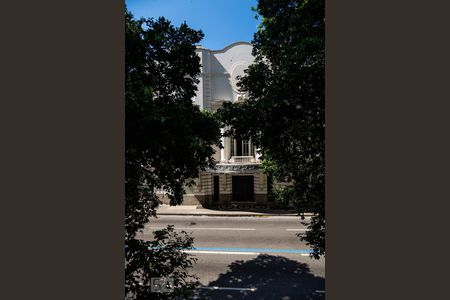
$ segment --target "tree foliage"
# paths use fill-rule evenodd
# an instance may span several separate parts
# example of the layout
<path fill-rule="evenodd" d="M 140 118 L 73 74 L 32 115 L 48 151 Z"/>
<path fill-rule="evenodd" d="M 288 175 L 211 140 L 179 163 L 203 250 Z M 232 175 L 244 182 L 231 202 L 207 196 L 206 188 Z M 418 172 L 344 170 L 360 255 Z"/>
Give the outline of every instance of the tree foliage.
<path fill-rule="evenodd" d="M 181 204 L 186 181 L 198 177 L 199 171 L 215 164 L 212 156 L 214 152 L 213 145 L 220 145 L 220 133 L 218 121 L 211 115 L 203 112 L 193 104 L 192 99 L 196 92 L 197 76 L 200 70 L 200 61 L 195 51 L 195 46 L 203 37 L 202 32 L 191 29 L 185 24 L 175 28 L 166 18 L 136 20 L 127 10 L 126 17 L 126 29 L 125 110 L 126 114 L 125 201 L 126 281 L 126 294 L 131 293 L 145 299 L 149 289 L 149 278 L 170 275 L 177 282 L 187 282 L 187 275 L 183 270 L 193 261 L 178 249 L 192 246 L 192 239 L 177 235 L 168 229 L 157 234 L 156 239 L 161 246 L 159 251 L 150 250 L 153 243 L 136 240 L 136 234 L 155 213 L 159 202 L 155 189 L 164 190 L 169 194 L 171 205 Z M 174 294 L 181 292 L 179 287 Z M 152 299 L 162 294 L 154 295 Z"/>
<path fill-rule="evenodd" d="M 259 0 L 256 10 L 261 20 L 261 25 L 252 42 L 255 61 L 248 69 L 245 76 L 241 78 L 239 86 L 248 96 L 248 101 L 241 103 L 226 103 L 223 109 L 219 111 L 224 125 L 230 125 L 232 129 L 227 133 L 253 139 L 253 143 L 261 148 L 263 159 L 267 162 L 265 166 L 278 179 L 288 178 L 293 182 L 294 196 L 299 213 L 310 212 L 314 213 L 306 236 L 302 238 L 313 247 L 316 259 L 325 253 L 325 213 L 324 196 L 325 153 L 324 140 L 325 136 L 324 71 L 325 62 L 324 17 L 324 1 L 304 0 Z"/>
<path fill-rule="evenodd" d="M 175 232 L 172 225 L 167 228 L 153 232 L 154 238 L 150 241 L 145 241 L 137 239 L 129 240 L 126 247 L 132 249 L 132 251 L 127 251 L 127 266 L 125 274 L 126 288 L 126 296 L 133 299 L 185 299 L 191 295 L 195 289 L 197 284 L 197 277 L 190 275 L 189 270 L 197 260 L 179 249 L 192 249 L 193 238 L 183 231 L 180 233 Z M 167 286 L 168 289 L 174 290 L 168 293 L 160 293 L 152 292 L 150 287 L 152 278 L 168 278 L 173 279 L 173 286 Z"/>

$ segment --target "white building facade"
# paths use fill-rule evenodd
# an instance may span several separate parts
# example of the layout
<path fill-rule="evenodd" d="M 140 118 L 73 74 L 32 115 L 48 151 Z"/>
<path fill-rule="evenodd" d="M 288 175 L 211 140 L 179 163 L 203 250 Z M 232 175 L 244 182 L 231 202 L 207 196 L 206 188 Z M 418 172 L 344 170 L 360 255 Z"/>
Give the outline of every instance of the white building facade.
<path fill-rule="evenodd" d="M 199 177 L 195 179 L 196 184 L 191 187 L 186 186 L 186 193 L 183 201 L 183 205 L 202 205 L 203 207 L 236 208 L 268 207 L 268 183 L 267 176 L 261 171 L 261 162 L 258 150 L 253 145 L 251 140 L 233 139 L 229 137 L 222 137 L 222 144 L 224 148 L 220 149 L 216 147 L 215 158 L 217 164 L 215 169 L 210 169 L 201 173 Z M 244 75 L 244 70 L 254 61 L 251 44 L 246 42 L 236 42 L 220 50 L 211 50 L 198 46 L 196 51 L 201 60 L 201 72 L 198 77 L 198 90 L 193 102 L 203 110 L 214 112 L 227 101 L 232 102 L 246 101 L 245 95 L 239 92 L 237 85 L 237 77 Z M 168 203 L 168 197 L 160 190 L 159 195 L 163 203 Z"/>
<path fill-rule="evenodd" d="M 263 207 L 267 205 L 267 177 L 261 170 L 258 150 L 252 144 L 252 140 L 242 140 L 223 137 L 222 141 L 223 149 L 216 148 L 215 159 L 218 163 L 215 169 L 202 172 L 194 187 L 187 188 L 184 204 L 200 204 L 206 207 Z M 233 102 L 246 101 L 245 95 L 239 92 L 237 85 L 237 77 L 244 75 L 244 70 L 254 61 L 251 44 L 246 42 L 236 42 L 220 50 L 212 50 L 198 47 L 196 51 L 201 60 L 201 72 L 199 76 L 198 91 L 193 101 L 202 109 L 214 112 L 226 101 Z"/>

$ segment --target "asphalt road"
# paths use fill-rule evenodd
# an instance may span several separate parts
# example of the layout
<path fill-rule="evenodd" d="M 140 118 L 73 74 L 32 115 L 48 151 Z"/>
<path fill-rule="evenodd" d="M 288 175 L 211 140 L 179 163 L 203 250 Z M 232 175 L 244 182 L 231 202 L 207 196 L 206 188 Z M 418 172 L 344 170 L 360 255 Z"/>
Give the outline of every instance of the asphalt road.
<path fill-rule="evenodd" d="M 140 237 L 144 239 L 152 239 L 152 231 L 172 224 L 177 229 L 189 232 L 194 238 L 194 244 L 195 250 L 191 252 L 199 259 L 193 270 L 200 279 L 202 286 L 198 291 L 195 299 L 281 299 L 285 300 L 300 299 L 325 299 L 325 259 L 315 260 L 309 257 L 310 248 L 299 240 L 296 234 L 305 231 L 306 227 L 300 223 L 299 217 L 223 217 L 201 216 L 161 216 L 157 219 L 153 219 L 146 227 Z"/>

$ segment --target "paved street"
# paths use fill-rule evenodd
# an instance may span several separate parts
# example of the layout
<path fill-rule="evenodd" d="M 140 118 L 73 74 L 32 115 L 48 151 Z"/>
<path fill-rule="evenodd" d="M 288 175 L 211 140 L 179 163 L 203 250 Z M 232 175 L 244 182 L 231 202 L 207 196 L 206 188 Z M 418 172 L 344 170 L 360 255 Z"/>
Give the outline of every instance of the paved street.
<path fill-rule="evenodd" d="M 325 259 L 315 260 L 309 257 L 310 250 L 304 243 L 300 242 L 296 234 L 305 230 L 298 217 L 282 216 L 244 217 L 188 216 L 162 216 L 150 222 L 140 237 L 147 240 L 152 237 L 151 231 L 173 224 L 176 229 L 183 230 L 193 234 L 195 249 L 192 253 L 199 259 L 194 269 L 203 286 L 198 291 L 196 299 L 281 299 L 285 300 L 298 299 L 325 299 Z"/>

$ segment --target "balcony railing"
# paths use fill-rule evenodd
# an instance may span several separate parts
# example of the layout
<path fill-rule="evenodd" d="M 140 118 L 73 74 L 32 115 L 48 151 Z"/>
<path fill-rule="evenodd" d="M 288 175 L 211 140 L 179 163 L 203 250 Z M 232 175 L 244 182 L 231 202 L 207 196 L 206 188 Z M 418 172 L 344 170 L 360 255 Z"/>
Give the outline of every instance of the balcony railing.
<path fill-rule="evenodd" d="M 232 156 L 229 161 L 231 163 L 256 163 L 256 161 L 254 157 L 252 156 Z"/>

